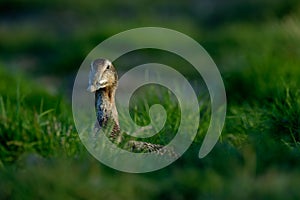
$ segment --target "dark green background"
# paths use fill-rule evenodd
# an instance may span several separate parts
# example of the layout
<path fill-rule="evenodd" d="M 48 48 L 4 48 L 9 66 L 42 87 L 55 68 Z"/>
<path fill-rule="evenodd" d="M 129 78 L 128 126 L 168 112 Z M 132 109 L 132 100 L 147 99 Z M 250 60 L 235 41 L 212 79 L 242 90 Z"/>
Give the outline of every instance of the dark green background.
<path fill-rule="evenodd" d="M 299 92 L 300 72 L 300 2 L 296 0 L 242 0 L 223 1 L 219 0 L 159 1 L 107 1 L 77 0 L 69 1 L 14 0 L 10 1 L 2 0 L 0 4 L 0 199 L 174 199 L 300 199 L 300 96 Z M 79 139 L 73 121 L 70 103 L 72 85 L 77 71 L 84 58 L 94 47 L 107 38 L 122 31 L 143 26 L 155 26 L 174 29 L 190 36 L 199 42 L 213 58 L 221 72 L 227 92 L 228 108 L 225 126 L 219 141 L 211 153 L 203 159 L 198 159 L 197 155 L 210 118 L 209 102 L 206 97 L 198 97 L 207 101 L 202 108 L 202 122 L 196 140 L 188 151 L 176 162 L 164 169 L 146 174 L 129 174 L 116 171 L 104 166 L 87 153 Z M 195 85 L 202 79 L 192 70 L 188 69 L 185 61 L 169 53 L 150 49 L 132 52 L 118 59 L 115 64 L 126 67 L 154 61 L 170 65 L 182 72 Z M 147 118 L 147 114 L 136 113 L 136 116 L 143 116 Z M 155 96 L 149 96 L 148 101 L 155 100 Z"/>

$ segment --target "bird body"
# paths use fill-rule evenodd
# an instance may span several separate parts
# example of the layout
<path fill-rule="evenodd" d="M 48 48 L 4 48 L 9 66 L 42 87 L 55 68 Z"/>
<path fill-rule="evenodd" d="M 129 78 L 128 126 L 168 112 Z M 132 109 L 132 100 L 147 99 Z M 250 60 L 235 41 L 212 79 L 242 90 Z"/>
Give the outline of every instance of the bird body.
<path fill-rule="evenodd" d="M 115 103 L 115 95 L 117 87 L 118 79 L 117 71 L 109 60 L 105 59 L 97 59 L 91 63 L 91 68 L 89 76 L 89 85 L 87 91 L 95 93 L 95 104 L 96 116 L 97 120 L 95 126 L 96 131 L 100 129 L 108 130 L 108 137 L 113 143 L 118 144 L 122 148 L 130 150 L 136 152 L 154 152 L 160 154 L 164 154 L 168 153 L 169 155 L 177 157 L 177 154 L 173 150 L 165 148 L 163 145 L 131 140 L 129 141 L 124 141 L 123 134 L 120 129 L 119 124 L 118 118 L 118 114 Z"/>

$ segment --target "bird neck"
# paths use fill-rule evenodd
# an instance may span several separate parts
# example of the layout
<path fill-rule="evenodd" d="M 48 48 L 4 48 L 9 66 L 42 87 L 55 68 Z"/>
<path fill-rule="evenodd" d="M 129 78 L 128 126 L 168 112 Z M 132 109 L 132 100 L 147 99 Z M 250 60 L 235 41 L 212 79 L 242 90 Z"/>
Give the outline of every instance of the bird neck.
<path fill-rule="evenodd" d="M 109 121 L 113 121 L 115 125 L 119 126 L 117 108 L 116 110 L 115 99 L 115 88 L 111 88 L 105 87 L 107 88 L 102 88 L 96 91 L 95 96 L 95 103 L 96 115 L 98 123 L 100 127 L 104 127 Z"/>

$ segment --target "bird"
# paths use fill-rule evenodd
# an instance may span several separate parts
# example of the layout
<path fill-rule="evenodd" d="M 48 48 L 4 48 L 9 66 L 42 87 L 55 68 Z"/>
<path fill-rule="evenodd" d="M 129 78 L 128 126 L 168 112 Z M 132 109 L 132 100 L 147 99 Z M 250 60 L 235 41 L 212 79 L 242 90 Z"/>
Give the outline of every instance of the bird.
<path fill-rule="evenodd" d="M 109 59 L 100 58 L 91 62 L 91 66 L 89 76 L 88 86 L 87 91 L 91 93 L 95 93 L 95 109 L 96 115 L 95 132 L 98 132 L 101 128 L 106 133 L 110 141 L 127 150 L 137 153 L 149 153 L 153 152 L 159 155 L 166 155 L 177 158 L 178 154 L 174 150 L 173 148 L 167 148 L 163 145 L 140 141 L 130 140 L 128 141 L 124 139 L 124 133 L 120 129 L 118 117 L 118 113 L 115 102 L 115 96 L 118 84 L 118 75 L 116 69 L 112 63 Z"/>

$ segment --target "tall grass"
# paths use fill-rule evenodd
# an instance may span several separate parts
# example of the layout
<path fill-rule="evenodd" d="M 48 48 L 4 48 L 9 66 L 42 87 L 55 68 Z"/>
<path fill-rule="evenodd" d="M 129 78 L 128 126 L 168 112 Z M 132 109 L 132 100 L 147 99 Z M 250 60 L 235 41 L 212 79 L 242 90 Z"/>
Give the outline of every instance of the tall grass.
<path fill-rule="evenodd" d="M 201 121 L 196 140 L 185 154 L 170 166 L 159 171 L 140 175 L 121 173 L 106 167 L 84 152 L 83 148 L 75 130 L 69 105 L 60 96 L 52 96 L 26 79 L 14 76 L 1 70 L 0 77 L 0 199 L 55 199 L 72 199 L 76 198 L 87 199 L 103 198 L 110 199 L 240 199 L 299 199 L 300 161 L 300 125 L 299 78 L 300 72 L 298 18 L 293 15 L 279 22 L 273 22 L 265 25 L 239 24 L 228 26 L 210 34 L 204 45 L 221 66 L 228 97 L 228 110 L 225 126 L 220 139 L 210 154 L 202 160 L 198 159 L 197 154 L 210 119 L 209 103 L 204 103 L 201 108 Z M 131 113 L 133 120 L 142 125 L 149 123 L 149 106 L 162 101 L 169 112 L 166 126 L 162 133 L 173 132 L 178 125 L 178 109 L 176 104 L 168 93 L 161 96 L 151 93 L 145 101 L 139 100 L 133 101 Z M 154 143 L 167 142 L 173 137 L 162 134 L 148 140 Z"/>
<path fill-rule="evenodd" d="M 30 152 L 38 154 L 45 157 L 57 156 L 63 153 L 67 155 L 74 155 L 79 153 L 80 145 L 78 137 L 72 121 L 69 116 L 71 115 L 69 105 L 58 98 L 48 94 L 40 88 L 38 88 L 24 79 L 20 77 L 16 80 L 12 79 L 10 74 L 1 71 L 0 75 L 3 82 L 6 79 L 12 86 L 16 85 L 16 88 L 2 88 L 0 99 L 0 150 L 1 148 L 0 160 L 4 163 L 14 163 L 22 154 Z"/>

